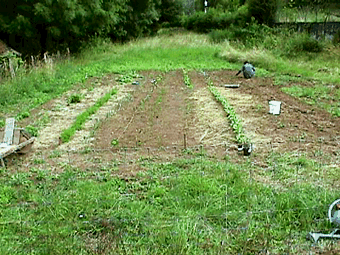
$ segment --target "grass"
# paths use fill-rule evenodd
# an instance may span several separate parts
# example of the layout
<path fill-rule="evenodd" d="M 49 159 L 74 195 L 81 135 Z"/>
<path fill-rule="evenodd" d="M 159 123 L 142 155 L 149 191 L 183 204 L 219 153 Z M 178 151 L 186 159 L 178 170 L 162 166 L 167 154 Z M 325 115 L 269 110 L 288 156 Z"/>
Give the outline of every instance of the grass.
<path fill-rule="evenodd" d="M 270 252 L 299 252 L 311 244 L 305 240 L 306 233 L 313 230 L 329 228 L 325 215 L 328 203 L 337 197 L 337 190 L 320 189 L 317 185 L 304 182 L 292 184 L 284 189 L 259 183 L 249 178 L 249 172 L 255 169 L 250 163 L 236 165 L 228 162 L 214 162 L 201 157 L 158 164 L 145 160 L 141 163 L 147 170 L 128 180 L 113 176 L 114 169 L 92 172 L 82 172 L 65 164 L 63 173 L 55 174 L 48 170 L 38 170 L 32 167 L 28 173 L 7 173 L 2 175 L 0 189 L 0 222 L 2 230 L 0 254 L 28 254 L 32 253 L 45 254 L 118 254 L 122 253 L 133 254 L 225 254 L 253 254 L 265 249 Z M 302 157 L 295 162 L 305 168 L 310 162 Z"/>
<path fill-rule="evenodd" d="M 315 245 L 304 238 L 309 231 L 331 232 L 332 227 L 326 217 L 328 205 L 338 197 L 338 155 L 335 161 L 326 152 L 318 151 L 314 156 L 289 153 L 285 154 L 273 153 L 267 157 L 267 166 L 259 167 L 254 154 L 244 162 L 215 161 L 206 157 L 202 149 L 199 154 L 185 152 L 188 158 L 161 163 L 146 159 L 140 161 L 139 169 L 143 169 L 135 177 L 121 178 L 117 175 L 118 163 L 106 168 L 79 170 L 66 163 L 57 166 L 58 172 L 52 171 L 45 158 L 37 158 L 23 170 L 18 167 L 10 171 L 0 170 L 0 198 L 1 254 L 184 254 L 285 254 L 305 254 L 315 249 L 324 250 L 336 249 L 337 245 L 327 240 Z M 326 47 L 321 53 L 303 53 L 289 57 L 266 45 L 272 45 L 275 38 L 271 37 L 261 45 L 249 48 L 229 42 L 212 44 L 206 35 L 184 33 L 174 35 L 140 39 L 124 45 L 113 45 L 105 42 L 98 47 L 89 49 L 77 58 L 55 63 L 54 69 L 32 70 L 30 74 L 1 84 L 0 97 L 1 117 L 14 113 L 18 119 L 30 116 L 31 109 L 59 95 L 91 77 L 113 72 L 123 74 L 120 82 L 134 81 L 138 70 L 158 70 L 164 72 L 177 69 L 188 70 L 238 69 L 244 60 L 252 61 L 257 67 L 257 77 L 274 77 L 274 83 L 287 93 L 325 108 L 329 107 L 336 116 L 339 93 L 335 86 L 340 84 L 339 76 L 340 50 L 336 47 Z M 62 135 L 64 142 L 70 139 L 76 130 L 81 129 L 85 121 L 117 92 L 112 90 L 79 116 L 69 129 L 65 130 Z M 49 155 L 49 159 L 60 158 L 63 152 L 56 150 Z M 317 84 L 306 89 L 299 84 L 313 81 Z M 165 90 L 161 90 L 156 101 L 160 104 Z M 240 124 L 235 129 L 241 135 L 236 139 L 242 139 L 242 129 Z M 235 118 L 234 123 L 239 124 L 237 116 L 229 111 L 230 118 Z M 161 81 L 162 76 L 157 76 L 154 86 Z M 118 145 L 119 139 L 111 140 L 113 146 Z M 89 148 L 82 153 L 92 153 Z M 139 106 L 141 110 L 146 97 Z M 229 109 L 227 103 L 223 103 L 224 107 Z M 31 132 L 38 131 L 32 126 Z"/>
<path fill-rule="evenodd" d="M 102 97 L 92 106 L 85 110 L 84 112 L 77 116 L 75 122 L 67 129 L 63 130 L 60 137 L 62 141 L 64 143 L 69 141 L 76 132 L 77 131 L 82 129 L 83 125 L 91 115 L 95 114 L 101 106 L 105 104 L 111 97 L 117 93 L 117 89 L 112 89 L 111 91 L 107 93 Z"/>
<path fill-rule="evenodd" d="M 295 85 L 290 87 L 282 87 L 282 91 L 295 97 L 301 98 L 305 102 L 308 104 L 320 106 L 320 107 L 324 108 L 336 117 L 340 117 L 340 103 L 339 105 L 340 97 L 340 90 L 334 87 L 325 85 L 315 85 L 313 88 Z M 333 102 L 335 103 L 328 103 Z"/>

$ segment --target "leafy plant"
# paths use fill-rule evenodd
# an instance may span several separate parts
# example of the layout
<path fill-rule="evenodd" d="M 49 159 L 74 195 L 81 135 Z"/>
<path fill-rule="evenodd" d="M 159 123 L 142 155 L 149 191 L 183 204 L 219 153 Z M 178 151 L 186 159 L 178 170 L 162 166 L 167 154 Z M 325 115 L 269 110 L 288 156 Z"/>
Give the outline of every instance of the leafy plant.
<path fill-rule="evenodd" d="M 182 68 L 183 73 L 183 77 L 185 85 L 189 88 L 192 89 L 193 87 L 193 85 L 189 76 L 188 77 L 188 73 L 187 70 L 183 69 Z"/>
<path fill-rule="evenodd" d="M 250 144 L 250 139 L 245 135 L 241 121 L 238 117 L 233 108 L 226 99 L 226 98 L 222 96 L 220 92 L 214 87 L 213 83 L 210 78 L 208 81 L 209 89 L 214 96 L 217 101 L 221 103 L 224 109 L 224 110 L 227 114 L 227 118 L 229 119 L 231 126 L 233 129 L 236 135 L 236 139 L 239 144 Z"/>
<path fill-rule="evenodd" d="M 117 139 L 112 139 L 111 141 L 111 145 L 114 146 L 118 146 L 119 144 L 119 140 Z"/>
<path fill-rule="evenodd" d="M 30 116 L 30 112 L 28 111 L 22 111 L 24 112 L 20 112 L 16 117 L 16 120 L 20 121 L 21 120 Z"/>
<path fill-rule="evenodd" d="M 72 94 L 67 100 L 68 104 L 79 103 L 81 101 L 82 95 L 78 94 Z"/>

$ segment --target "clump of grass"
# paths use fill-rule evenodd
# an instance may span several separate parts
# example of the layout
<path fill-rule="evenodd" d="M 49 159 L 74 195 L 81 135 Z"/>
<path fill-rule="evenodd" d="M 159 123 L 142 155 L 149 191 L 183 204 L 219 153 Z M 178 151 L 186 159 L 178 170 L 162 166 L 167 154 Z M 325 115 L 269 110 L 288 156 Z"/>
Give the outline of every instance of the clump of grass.
<path fill-rule="evenodd" d="M 302 53 L 300 52 L 317 53 L 321 52 L 324 48 L 324 44 L 321 42 L 311 37 L 310 35 L 306 34 L 298 34 L 300 35 L 296 35 L 286 43 L 285 51 L 287 55 L 298 55 Z"/>
<path fill-rule="evenodd" d="M 78 94 L 72 94 L 72 96 L 71 94 L 67 100 L 67 103 L 70 104 L 78 103 L 81 102 L 82 95 Z"/>
<path fill-rule="evenodd" d="M 77 131 L 82 129 L 83 125 L 91 115 L 95 114 L 101 106 L 105 104 L 111 97 L 113 95 L 117 93 L 117 89 L 114 89 L 107 93 L 101 98 L 92 106 L 90 107 L 85 111 L 76 117 L 76 119 L 72 126 L 67 129 L 63 130 L 60 137 L 62 142 L 68 142 L 75 133 Z"/>
<path fill-rule="evenodd" d="M 33 136 L 36 137 L 39 135 L 39 129 L 37 127 L 30 125 L 29 125 L 25 127 L 25 130 Z"/>
<path fill-rule="evenodd" d="M 23 111 L 19 113 L 18 113 L 16 117 L 16 120 L 19 121 L 25 118 L 28 118 L 30 116 L 30 112 L 28 111 Z"/>

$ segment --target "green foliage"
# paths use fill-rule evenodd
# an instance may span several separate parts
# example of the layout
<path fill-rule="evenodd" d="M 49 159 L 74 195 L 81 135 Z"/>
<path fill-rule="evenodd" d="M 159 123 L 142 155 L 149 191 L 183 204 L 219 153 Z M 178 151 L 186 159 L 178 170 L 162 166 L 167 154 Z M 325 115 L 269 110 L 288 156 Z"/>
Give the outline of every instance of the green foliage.
<path fill-rule="evenodd" d="M 340 45 L 340 31 L 339 29 L 335 35 L 334 33 L 334 36 L 332 40 L 332 43 L 335 45 Z"/>
<path fill-rule="evenodd" d="M 22 71 L 24 63 L 20 56 L 17 55 L 10 51 L 6 52 L 8 53 L 2 54 L 0 56 L 0 80 L 3 78 L 9 77 L 13 77 L 17 75 L 19 73 L 18 72 Z"/>
<path fill-rule="evenodd" d="M 303 52 L 319 53 L 320 52 L 324 49 L 324 44 L 321 42 L 311 37 L 310 35 L 306 34 L 296 34 L 293 38 L 289 40 L 285 47 L 287 56 L 288 55 L 297 55 Z"/>
<path fill-rule="evenodd" d="M 247 3 L 249 7 L 249 16 L 254 17 L 256 21 L 260 24 L 264 24 L 269 26 L 273 26 L 275 22 L 275 20 L 277 9 L 277 4 L 276 0 L 265 0 L 267 1 L 259 0 L 249 0 Z"/>
<path fill-rule="evenodd" d="M 72 94 L 72 96 L 71 94 L 67 100 L 68 104 L 77 103 L 81 102 L 81 99 L 83 96 L 79 94 Z"/>
<path fill-rule="evenodd" d="M 291 155 L 281 155 L 275 154 L 270 157 L 269 169 L 275 166 L 274 178 L 280 177 L 273 186 L 249 180 L 249 173 L 255 169 L 253 164 L 236 164 L 225 162 L 216 162 L 200 157 L 163 163 L 143 162 L 148 170 L 139 172 L 135 177 L 128 179 L 112 175 L 113 168 L 97 171 L 79 171 L 66 164 L 64 172 L 53 174 L 45 170 L 31 169 L 30 173 L 10 173 L 0 179 L 0 220 L 2 224 L 2 234 L 0 238 L 3 244 L 0 248 L 0 254 L 26 254 L 34 252 L 42 254 L 58 253 L 63 254 L 111 254 L 114 249 L 114 254 L 123 254 L 127 250 L 132 254 L 257 254 L 262 252 L 265 246 L 267 254 L 291 249 L 291 244 L 280 240 L 294 240 L 295 247 L 310 247 L 310 240 L 305 239 L 306 233 L 320 229 L 331 229 L 330 224 L 324 219 L 329 204 L 338 198 L 338 190 L 334 188 L 325 188 L 317 184 L 320 179 L 319 172 L 314 183 L 307 184 L 303 178 L 297 182 L 291 180 L 299 167 L 299 177 L 310 176 L 314 170 L 314 162 L 304 157 L 298 158 Z M 268 178 L 267 171 L 262 171 L 261 178 Z M 251 236 L 255 241 L 247 240 Z M 237 234 L 231 235 L 234 230 Z"/>
<path fill-rule="evenodd" d="M 25 130 L 31 134 L 32 136 L 37 137 L 38 135 L 39 130 L 38 128 L 31 125 L 27 125 L 25 128 Z"/>
<path fill-rule="evenodd" d="M 188 73 L 187 70 L 183 69 L 182 68 L 183 74 L 183 76 L 184 82 L 187 87 L 192 89 L 193 87 L 193 85 L 189 76 L 188 77 Z"/>
<path fill-rule="evenodd" d="M 160 12 L 159 22 L 161 23 L 163 27 L 166 26 L 171 26 L 169 27 L 175 26 L 179 26 L 181 22 L 181 16 L 183 12 L 183 7 L 182 0 L 163 0 L 158 3 L 160 3 L 157 7 L 157 8 Z"/>
<path fill-rule="evenodd" d="M 111 97 L 111 96 L 116 94 L 118 90 L 114 89 L 113 89 L 98 100 L 95 104 L 79 115 L 77 116 L 75 122 L 67 129 L 63 130 L 60 136 L 62 142 L 68 142 L 76 132 L 77 131 L 82 129 L 83 125 L 91 115 L 95 114 L 101 106 L 105 104 Z"/>
<path fill-rule="evenodd" d="M 205 33 L 209 32 L 214 29 L 227 29 L 231 24 L 241 26 L 245 25 L 247 21 L 249 21 L 247 10 L 247 6 L 243 6 L 233 13 L 229 12 L 225 12 L 219 9 L 210 9 L 208 13 L 200 12 L 196 12 L 194 15 L 188 16 L 184 19 L 183 24 L 184 27 L 189 30 L 193 30 L 197 32 L 201 32 Z"/>
<path fill-rule="evenodd" d="M 11 35 L 11 38 L 20 38 L 20 40 L 9 40 L 8 44 L 24 54 L 37 54 L 48 51 L 51 52 L 64 51 L 68 48 L 72 51 L 77 51 L 83 43 L 90 40 L 93 36 L 110 37 L 115 40 L 125 40 L 134 37 L 142 36 L 144 34 L 150 34 L 156 26 L 158 20 L 163 10 L 164 19 L 169 18 L 167 9 L 158 10 L 157 7 L 162 7 L 160 0 L 146 0 L 142 1 L 128 0 L 95 0 L 91 1 L 83 0 L 65 0 L 55 1 L 45 0 L 33 1 L 19 0 L 9 4 L 2 4 L 3 8 L 0 11 L 0 31 L 7 35 Z M 21 41 L 26 41 L 24 46 Z"/>
<path fill-rule="evenodd" d="M 28 118 L 30 116 L 30 112 L 28 111 L 25 111 L 21 112 L 16 116 L 16 120 L 19 121 L 25 118 Z"/>
<path fill-rule="evenodd" d="M 228 29 L 222 30 L 214 30 L 209 33 L 209 37 L 211 41 L 215 43 L 219 43 L 225 41 L 225 40 L 232 41 L 239 43 L 241 42 L 244 46 L 251 47 L 261 44 L 263 44 L 264 40 L 274 33 L 273 29 L 269 28 L 268 26 L 259 24 L 253 20 L 253 22 L 249 23 L 244 27 L 231 25 Z"/>
<path fill-rule="evenodd" d="M 227 115 L 227 117 L 230 122 L 230 124 L 234 131 L 236 135 L 236 139 L 238 143 L 242 145 L 245 144 L 250 144 L 250 139 L 245 135 L 241 121 L 236 114 L 234 109 L 229 103 L 226 99 L 226 98 L 221 95 L 219 91 L 215 88 L 211 80 L 209 78 L 209 89 L 214 96 L 217 101 L 221 103 Z"/>

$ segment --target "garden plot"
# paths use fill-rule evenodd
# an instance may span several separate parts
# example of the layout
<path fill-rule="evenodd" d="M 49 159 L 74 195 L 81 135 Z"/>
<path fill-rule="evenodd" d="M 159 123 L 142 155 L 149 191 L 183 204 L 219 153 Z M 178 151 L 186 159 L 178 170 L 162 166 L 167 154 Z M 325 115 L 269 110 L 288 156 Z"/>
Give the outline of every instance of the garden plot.
<path fill-rule="evenodd" d="M 339 126 L 340 122 L 338 118 L 334 118 L 324 110 L 317 107 L 304 104 L 297 99 L 286 94 L 281 91 L 281 86 L 275 86 L 271 79 L 258 78 L 247 80 L 241 77 L 235 77 L 235 73 L 227 71 L 217 71 L 208 73 L 215 85 L 234 84 L 240 84 L 240 88 L 236 89 L 230 89 L 220 88 L 221 93 L 225 96 L 242 120 L 245 128 L 257 148 L 257 150 L 265 155 L 271 151 L 276 151 L 282 153 L 294 151 L 312 153 L 321 149 L 332 154 L 339 154 L 340 133 Z M 269 107 L 268 102 L 272 100 L 282 101 L 281 115 L 275 115 L 269 114 Z"/>
<path fill-rule="evenodd" d="M 58 147 L 61 149 L 68 149 L 79 150 L 91 145 L 91 141 L 92 131 L 96 124 L 110 115 L 119 107 L 119 103 L 127 96 L 129 92 L 124 85 L 117 86 L 114 77 L 106 77 L 108 78 L 95 80 L 96 86 L 89 89 L 81 89 L 74 91 L 70 91 L 66 93 L 60 98 L 53 100 L 53 103 L 49 105 L 49 110 L 42 110 L 38 115 L 43 116 L 49 119 L 49 122 L 39 131 L 39 135 L 33 147 L 37 152 Z M 66 144 L 61 144 L 60 137 L 61 132 L 70 126 L 78 115 L 91 106 L 100 98 L 112 89 L 114 85 L 118 88 L 118 93 L 110 99 L 108 103 L 99 109 L 99 110 L 95 115 L 91 116 L 90 120 L 85 123 L 82 130 L 78 131 L 71 141 Z M 75 95 L 80 96 L 80 102 L 70 102 L 70 98 Z"/>
<path fill-rule="evenodd" d="M 247 81 L 241 77 L 235 77 L 235 73 L 230 71 L 201 72 L 187 71 L 192 87 L 185 85 L 182 69 L 165 73 L 150 71 L 141 72 L 142 77 L 137 86 L 130 82 L 119 86 L 112 77 L 105 78 L 102 84 L 89 91 L 78 91 L 86 96 L 79 104 L 67 104 L 67 99 L 74 92 L 70 92 L 54 102 L 48 114 L 50 121 L 40 132 L 35 148 L 38 157 L 49 158 L 47 162 L 56 167 L 61 163 L 69 163 L 82 169 L 99 169 L 108 167 L 129 175 L 145 168 L 144 161 L 149 160 L 161 162 L 169 162 L 175 158 L 202 155 L 221 159 L 227 156 L 234 160 L 242 160 L 242 155 L 237 153 L 237 143 L 234 132 L 220 103 L 216 101 L 208 87 L 207 77 L 209 77 L 221 95 L 226 98 L 242 122 L 245 134 L 256 147 L 251 155 L 261 165 L 266 165 L 266 158 L 272 152 L 283 153 L 287 152 L 308 153 L 314 154 L 319 150 L 334 156 L 339 154 L 339 120 L 333 117 L 325 111 L 305 104 L 281 91 L 280 86 L 275 86 L 271 79 L 256 78 Z M 112 88 L 114 83 L 119 90 L 117 95 L 115 95 L 92 116 L 68 143 L 59 144 L 60 133 L 71 125 L 76 117 L 92 105 L 102 96 Z M 268 100 L 282 101 L 282 110 L 280 115 L 269 115 Z M 225 84 L 240 84 L 240 88 L 228 89 L 221 86 Z"/>

